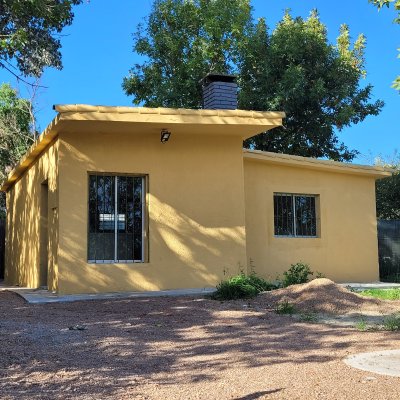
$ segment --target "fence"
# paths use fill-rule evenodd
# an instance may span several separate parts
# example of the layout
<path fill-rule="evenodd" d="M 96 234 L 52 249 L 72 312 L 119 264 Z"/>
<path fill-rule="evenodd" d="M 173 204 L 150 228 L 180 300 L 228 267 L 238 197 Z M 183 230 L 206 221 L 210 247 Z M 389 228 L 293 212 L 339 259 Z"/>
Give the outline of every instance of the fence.
<path fill-rule="evenodd" d="M 379 256 L 380 280 L 388 282 L 400 282 L 400 220 L 380 220 L 378 223 L 378 234 Z"/>
<path fill-rule="evenodd" d="M 5 253 L 5 220 L 1 219 L 0 220 L 0 279 L 4 279 L 4 271 Z"/>

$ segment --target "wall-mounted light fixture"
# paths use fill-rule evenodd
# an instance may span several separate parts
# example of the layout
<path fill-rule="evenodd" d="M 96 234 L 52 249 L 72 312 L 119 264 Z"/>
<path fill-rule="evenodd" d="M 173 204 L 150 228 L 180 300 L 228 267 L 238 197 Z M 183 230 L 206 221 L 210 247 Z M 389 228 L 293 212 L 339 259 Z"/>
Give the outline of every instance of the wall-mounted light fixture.
<path fill-rule="evenodd" d="M 171 135 L 171 132 L 166 129 L 162 129 L 161 132 L 161 143 L 166 143 L 169 139 Z"/>

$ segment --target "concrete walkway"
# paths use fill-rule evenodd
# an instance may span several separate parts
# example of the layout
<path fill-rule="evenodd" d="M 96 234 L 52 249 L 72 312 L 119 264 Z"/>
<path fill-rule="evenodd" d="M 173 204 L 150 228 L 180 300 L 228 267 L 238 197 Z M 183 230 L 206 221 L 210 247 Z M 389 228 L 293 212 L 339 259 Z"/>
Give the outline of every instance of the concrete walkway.
<path fill-rule="evenodd" d="M 49 291 L 45 289 L 32 289 L 23 287 L 9 286 L 0 281 L 0 291 L 7 290 L 16 293 L 25 299 L 28 303 L 35 304 L 66 302 L 93 300 L 122 299 L 169 296 L 203 296 L 214 292 L 216 288 L 186 289 L 182 289 L 158 291 L 132 292 L 121 292 L 99 293 L 86 294 L 66 295 L 61 295 Z M 341 283 L 340 285 L 344 287 L 350 287 L 357 291 L 374 288 L 383 289 L 400 288 L 400 284 L 377 282 L 375 283 Z"/>
<path fill-rule="evenodd" d="M 346 287 L 350 287 L 354 290 L 359 291 L 371 289 L 387 289 L 400 288 L 400 284 L 398 283 L 375 282 L 374 282 L 372 283 L 339 283 L 340 286 Z"/>
<path fill-rule="evenodd" d="M 156 291 L 132 292 L 122 292 L 100 293 L 87 294 L 65 295 L 59 295 L 44 289 L 31 289 L 22 287 L 8 286 L 0 283 L 0 291 L 11 291 L 23 297 L 28 303 L 35 304 L 66 302 L 93 300 L 124 299 L 151 297 L 172 296 L 202 296 L 213 293 L 216 290 L 213 288 L 187 289 Z"/>

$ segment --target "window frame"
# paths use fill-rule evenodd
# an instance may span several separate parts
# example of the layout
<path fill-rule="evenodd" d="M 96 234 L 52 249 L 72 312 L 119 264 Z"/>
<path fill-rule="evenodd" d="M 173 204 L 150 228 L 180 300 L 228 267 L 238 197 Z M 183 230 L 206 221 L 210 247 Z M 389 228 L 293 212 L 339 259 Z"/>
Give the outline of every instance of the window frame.
<path fill-rule="evenodd" d="M 300 193 L 274 192 L 273 195 L 273 227 L 274 237 L 278 238 L 282 238 L 315 239 L 321 237 L 320 232 L 320 194 Z M 307 197 L 315 199 L 315 203 L 314 208 L 315 213 L 316 235 L 297 235 L 296 212 L 296 197 Z M 286 196 L 291 197 L 291 201 L 293 212 L 292 216 L 291 221 L 293 228 L 293 235 L 284 235 L 276 234 L 275 231 L 276 226 L 275 223 L 275 196 Z"/>
<path fill-rule="evenodd" d="M 86 249 L 87 253 L 87 264 L 143 264 L 149 262 L 148 237 L 148 231 L 149 227 L 148 218 L 148 174 L 132 173 L 103 172 L 95 171 L 88 171 L 87 174 L 87 243 Z M 114 190 L 115 194 L 114 199 L 114 260 L 97 260 L 89 259 L 89 246 L 90 242 L 89 238 L 90 232 L 90 198 L 89 194 L 90 186 L 90 176 L 110 176 L 115 177 L 114 184 Z M 141 208 L 142 221 L 141 232 L 142 241 L 141 260 L 120 260 L 116 259 L 118 255 L 118 225 L 119 221 L 118 208 L 118 196 L 116 195 L 118 186 L 118 178 L 125 177 L 140 178 L 142 179 Z"/>

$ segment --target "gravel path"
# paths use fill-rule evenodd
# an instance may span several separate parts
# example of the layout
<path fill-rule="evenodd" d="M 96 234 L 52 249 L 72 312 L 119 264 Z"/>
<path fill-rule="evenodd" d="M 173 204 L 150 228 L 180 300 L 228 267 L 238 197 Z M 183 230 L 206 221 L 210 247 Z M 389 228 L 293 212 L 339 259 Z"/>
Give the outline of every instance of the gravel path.
<path fill-rule="evenodd" d="M 277 315 L 273 310 L 276 302 L 298 289 L 294 288 L 284 292 L 266 293 L 251 301 L 221 302 L 192 297 L 94 301 L 36 305 L 29 305 L 13 293 L 0 292 L 0 394 L 1 400 L 16 399 L 232 399 L 240 400 L 267 399 L 398 399 L 400 395 L 400 378 L 381 376 L 354 369 L 343 363 L 342 359 L 350 354 L 379 350 L 399 349 L 400 332 L 359 332 L 355 328 L 302 322 L 288 316 Z M 85 330 L 69 329 L 76 326 Z M 380 306 L 373 300 L 374 307 Z"/>

